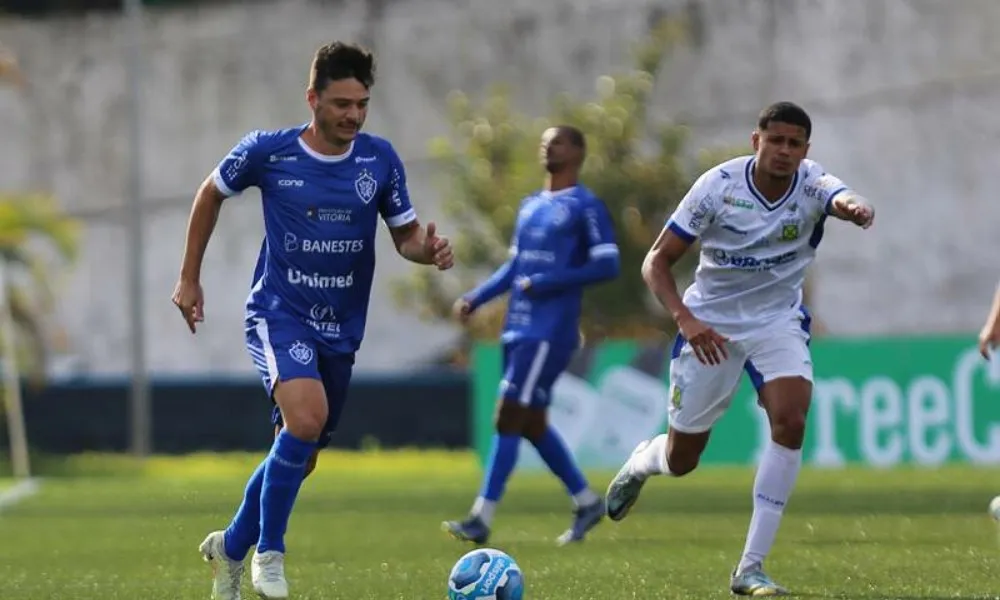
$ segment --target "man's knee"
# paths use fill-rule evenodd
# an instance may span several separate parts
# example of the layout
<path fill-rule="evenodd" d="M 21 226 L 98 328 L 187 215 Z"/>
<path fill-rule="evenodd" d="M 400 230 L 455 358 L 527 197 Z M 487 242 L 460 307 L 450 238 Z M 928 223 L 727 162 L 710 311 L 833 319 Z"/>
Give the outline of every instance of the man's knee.
<path fill-rule="evenodd" d="M 526 408 L 516 403 L 500 400 L 497 410 L 495 424 L 497 433 L 504 435 L 514 435 L 521 436 L 524 430 L 528 417 L 528 413 Z"/>
<path fill-rule="evenodd" d="M 771 426 L 771 436 L 773 441 L 782 446 L 793 449 L 800 449 L 804 442 L 807 414 L 805 409 L 782 409 L 776 411 L 769 417 Z"/>
<path fill-rule="evenodd" d="M 668 433 L 667 452 L 667 463 L 671 475 L 680 477 L 695 470 L 699 463 L 701 455 L 706 447 L 710 435 L 710 431 L 695 433 L 684 433 L 671 428 Z"/>
<path fill-rule="evenodd" d="M 804 437 L 807 417 L 807 408 L 800 408 L 788 407 L 790 408 L 777 410 L 771 418 L 772 428 L 773 434 L 777 437 L 787 438 L 790 437 L 798 439 L 800 443 Z"/>
<path fill-rule="evenodd" d="M 311 441 L 318 440 L 326 424 L 328 416 L 328 406 L 323 386 L 319 380 L 308 378 L 300 378 L 284 381 L 277 385 L 274 392 L 275 400 L 281 411 L 284 427 L 292 435 L 299 439 Z"/>
<path fill-rule="evenodd" d="M 772 440 L 779 445 L 794 449 L 803 447 L 807 418 L 812 392 L 812 382 L 802 377 L 777 378 L 765 384 L 761 389 L 761 402 L 767 412 L 771 429 Z"/>
<path fill-rule="evenodd" d="M 528 408 L 527 414 L 522 432 L 523 436 L 534 443 L 540 442 L 545 435 L 548 428 L 547 414 L 547 410 L 540 408 Z"/>

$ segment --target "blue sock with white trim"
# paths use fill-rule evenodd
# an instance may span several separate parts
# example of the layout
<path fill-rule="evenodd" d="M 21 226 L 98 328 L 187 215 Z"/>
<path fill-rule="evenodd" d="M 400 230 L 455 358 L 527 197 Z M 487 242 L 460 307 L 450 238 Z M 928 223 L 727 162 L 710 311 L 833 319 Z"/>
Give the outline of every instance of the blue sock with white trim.
<path fill-rule="evenodd" d="M 563 439 L 550 424 L 542 438 L 533 443 L 539 454 L 550 469 L 564 484 L 568 492 L 578 505 L 585 506 L 597 501 L 598 497 L 590 490 L 587 481 Z"/>
<path fill-rule="evenodd" d="M 260 525 L 260 538 L 257 545 L 257 552 L 278 551 L 285 552 L 284 536 L 293 506 L 304 477 L 307 464 L 317 446 L 316 442 L 302 440 L 295 437 L 286 430 L 282 430 L 276 438 L 271 451 L 266 460 L 261 494 Z"/>
<path fill-rule="evenodd" d="M 231 560 L 243 560 L 249 551 L 256 543 L 260 536 L 260 518 L 261 496 L 267 461 L 265 458 L 258 466 L 250 478 L 246 486 L 243 500 L 230 524 L 225 531 L 225 552 Z"/>
<path fill-rule="evenodd" d="M 489 526 L 491 523 L 496 504 L 503 495 L 507 481 L 517 463 L 521 439 L 519 435 L 494 434 L 492 450 L 487 470 L 484 477 L 480 493 L 472 510 L 472 514 L 480 518 Z"/>

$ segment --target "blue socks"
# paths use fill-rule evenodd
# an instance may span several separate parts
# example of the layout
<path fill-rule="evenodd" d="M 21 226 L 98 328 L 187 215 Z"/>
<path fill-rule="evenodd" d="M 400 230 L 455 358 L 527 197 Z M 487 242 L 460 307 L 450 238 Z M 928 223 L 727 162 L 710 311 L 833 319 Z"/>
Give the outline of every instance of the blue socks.
<path fill-rule="evenodd" d="M 564 484 L 569 494 L 575 497 L 589 488 L 587 482 L 561 437 L 552 426 L 549 426 L 543 437 L 533 444 L 541 457 L 551 470 Z"/>
<path fill-rule="evenodd" d="M 265 473 L 267 458 L 255 470 L 247 484 L 243 500 L 230 524 L 225 532 L 225 552 L 231 560 L 243 560 L 251 547 L 256 544 L 260 536 L 260 518 L 261 496 Z"/>
<path fill-rule="evenodd" d="M 269 551 L 285 552 L 284 536 L 296 497 L 303 480 L 307 463 L 317 446 L 315 442 L 302 440 L 295 437 L 286 430 L 282 430 L 278 435 L 264 464 L 260 501 L 260 535 L 257 547 L 258 554 Z"/>
<path fill-rule="evenodd" d="M 517 462 L 521 438 L 517 435 L 510 435 L 494 434 L 492 452 L 488 466 L 487 474 L 480 492 L 480 497 L 494 503 L 502 497 L 506 483 Z"/>
<path fill-rule="evenodd" d="M 483 485 L 471 511 L 471 515 L 480 519 L 487 527 L 491 526 L 497 503 L 503 495 L 507 481 L 516 464 L 521 440 L 519 435 L 494 434 L 492 451 Z M 555 429 L 550 426 L 546 430 L 544 436 L 534 444 L 541 457 L 553 472 L 562 482 L 578 507 L 594 506 L 601 499 L 590 490 L 586 480 L 564 442 Z"/>
<path fill-rule="evenodd" d="M 233 519 L 225 532 L 225 552 L 231 560 L 243 560 L 250 549 L 265 539 L 262 535 L 262 504 L 270 502 L 271 509 L 268 515 L 276 527 L 269 530 L 273 533 L 268 539 L 266 549 L 284 551 L 283 537 L 293 504 L 305 472 L 305 465 L 315 448 L 315 444 L 297 439 L 283 430 L 274 442 L 271 452 L 252 474 L 245 489 L 244 497 Z M 297 476 L 298 482 L 292 486 L 286 485 L 295 470 L 278 462 L 278 468 L 270 467 L 270 486 L 268 500 L 264 500 L 263 490 L 268 476 L 268 465 L 274 461 L 275 452 L 289 463 L 302 463 Z M 278 476 L 278 487 L 274 488 L 274 475 Z M 274 522 L 274 516 L 280 517 L 280 522 Z"/>
<path fill-rule="evenodd" d="M 552 471 L 564 484 L 569 494 L 575 496 L 588 489 L 587 481 L 561 437 L 550 425 L 541 439 L 534 444 L 539 454 Z M 521 438 L 515 435 L 494 434 L 492 451 L 485 480 L 479 496 L 487 501 L 496 502 L 502 497 L 506 483 L 516 464 Z"/>

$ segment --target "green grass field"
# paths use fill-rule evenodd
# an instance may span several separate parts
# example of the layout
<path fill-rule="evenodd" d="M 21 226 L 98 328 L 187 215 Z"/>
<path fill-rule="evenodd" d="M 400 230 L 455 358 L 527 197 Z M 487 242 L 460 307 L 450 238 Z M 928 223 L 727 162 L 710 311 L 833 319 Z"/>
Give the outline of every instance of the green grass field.
<path fill-rule="evenodd" d="M 178 459 L 157 459 L 141 466 L 110 457 L 83 457 L 59 463 L 58 475 L 46 478 L 39 493 L 0 514 L 0 598 L 7 600 L 207 599 L 210 573 L 195 550 L 207 531 L 225 526 L 257 457 L 205 455 Z M 1000 568 L 999 532 L 986 515 L 987 503 L 1000 489 L 1000 474 L 988 469 L 957 468 L 944 470 L 848 471 L 806 471 L 791 501 L 768 571 L 803 598 L 898 599 L 996 598 Z M 498 515 L 491 545 L 512 553 L 525 572 L 528 600 L 728 599 L 728 575 L 740 553 L 749 517 L 751 470 L 706 469 L 683 480 L 659 479 L 651 483 L 633 514 L 622 524 L 603 523 L 583 545 L 557 549 L 553 540 L 569 524 L 569 504 L 555 480 L 540 474 L 515 474 Z M 290 526 L 287 564 L 293 599 L 443 599 L 448 569 L 469 547 L 448 538 L 439 529 L 441 520 L 463 516 L 477 490 L 479 473 L 471 455 L 409 452 L 364 455 L 336 454 L 325 456 L 316 475 L 306 483 Z M 594 473 L 593 484 L 602 491 L 611 474 Z M 255 599 L 246 581 L 244 596 Z"/>

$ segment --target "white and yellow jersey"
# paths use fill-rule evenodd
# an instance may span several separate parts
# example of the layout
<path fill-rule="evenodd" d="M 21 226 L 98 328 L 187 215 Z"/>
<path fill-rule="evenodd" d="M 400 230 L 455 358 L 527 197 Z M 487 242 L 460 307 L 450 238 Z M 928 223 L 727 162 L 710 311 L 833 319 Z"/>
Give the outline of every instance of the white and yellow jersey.
<path fill-rule="evenodd" d="M 814 258 L 834 196 L 850 191 L 845 184 L 812 160 L 803 160 L 786 194 L 776 202 L 768 202 L 756 188 L 752 179 L 754 156 L 743 156 L 718 165 L 699 176 L 665 226 L 689 243 L 701 238 L 701 251 L 694 282 L 684 293 L 683 302 L 697 318 L 731 339 L 739 340 L 775 322 L 786 320 L 800 309 L 806 269 Z"/>

